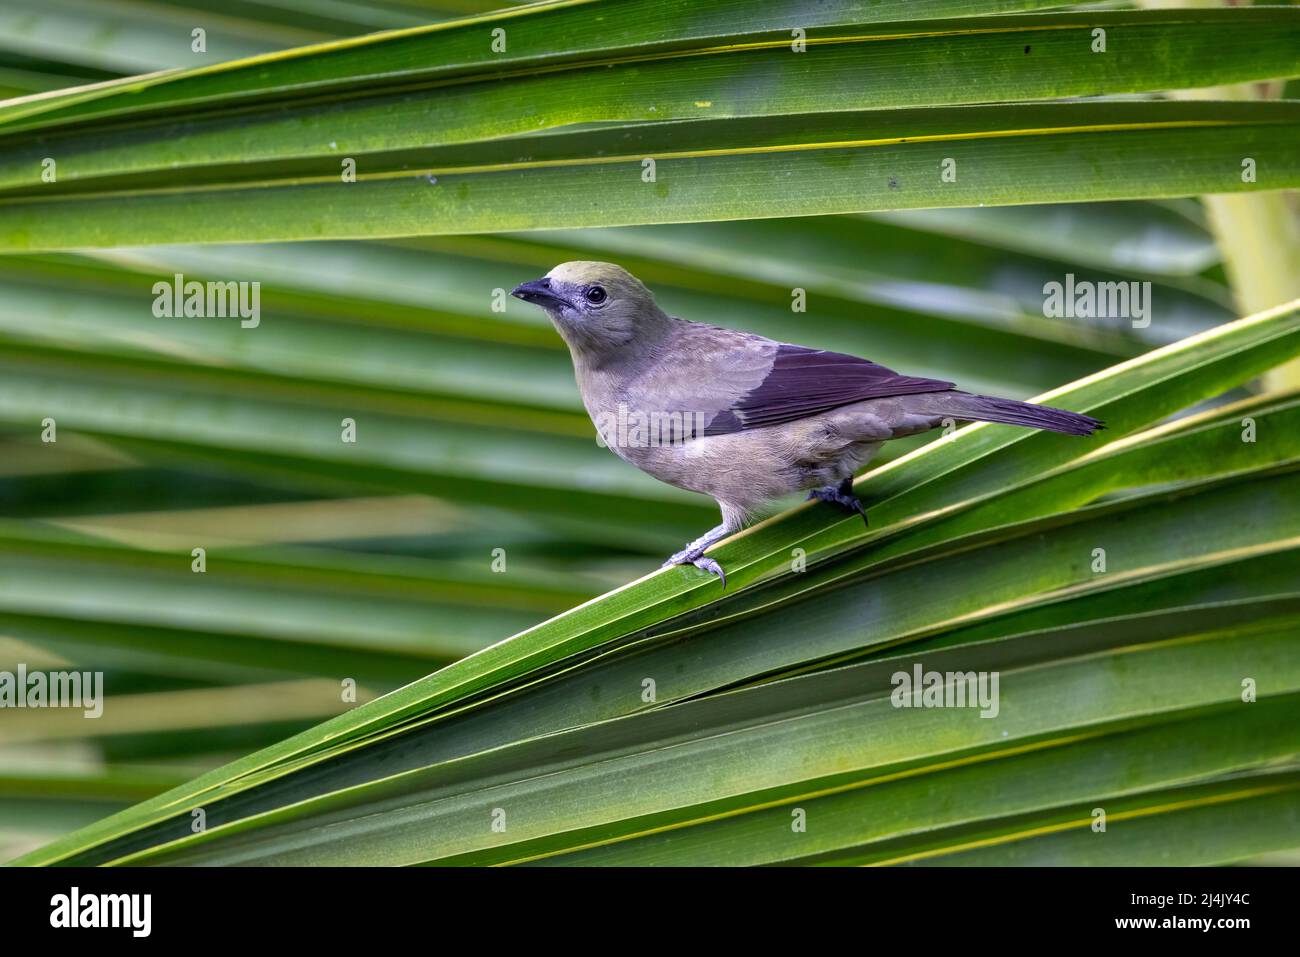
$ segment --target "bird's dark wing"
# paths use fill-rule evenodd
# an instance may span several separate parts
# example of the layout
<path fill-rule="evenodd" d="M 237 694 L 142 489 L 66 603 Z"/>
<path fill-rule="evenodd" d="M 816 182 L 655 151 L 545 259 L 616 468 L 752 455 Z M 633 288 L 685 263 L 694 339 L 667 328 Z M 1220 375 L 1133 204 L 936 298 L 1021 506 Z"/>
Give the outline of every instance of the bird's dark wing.
<path fill-rule="evenodd" d="M 839 407 L 867 399 L 954 389 L 954 383 L 899 374 L 883 366 L 855 356 L 781 344 L 777 350 L 770 371 L 759 384 L 713 418 L 703 434 L 716 435 L 780 424 L 820 414 Z"/>

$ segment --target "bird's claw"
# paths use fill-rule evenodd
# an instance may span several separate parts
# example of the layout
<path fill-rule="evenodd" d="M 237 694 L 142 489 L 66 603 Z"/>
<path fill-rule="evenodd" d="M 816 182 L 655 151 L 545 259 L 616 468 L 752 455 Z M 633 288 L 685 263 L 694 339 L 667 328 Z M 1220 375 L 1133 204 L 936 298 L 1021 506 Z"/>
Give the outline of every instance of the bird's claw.
<path fill-rule="evenodd" d="M 662 567 L 666 568 L 672 566 L 689 564 L 716 576 L 720 580 L 724 591 L 726 586 L 726 576 L 724 570 L 718 561 L 699 552 L 682 551 L 669 558 Z"/>
<path fill-rule="evenodd" d="M 721 583 L 723 589 L 725 590 L 726 586 L 726 576 L 724 571 L 720 564 L 714 559 L 706 556 L 701 556 L 690 562 L 696 567 L 717 576 Z"/>
<path fill-rule="evenodd" d="M 851 492 L 851 483 L 847 492 L 842 488 L 828 487 L 813 489 L 809 494 L 806 500 L 817 500 L 827 502 L 838 506 L 846 511 L 860 515 L 868 529 L 870 525 L 866 510 L 862 503 Z"/>

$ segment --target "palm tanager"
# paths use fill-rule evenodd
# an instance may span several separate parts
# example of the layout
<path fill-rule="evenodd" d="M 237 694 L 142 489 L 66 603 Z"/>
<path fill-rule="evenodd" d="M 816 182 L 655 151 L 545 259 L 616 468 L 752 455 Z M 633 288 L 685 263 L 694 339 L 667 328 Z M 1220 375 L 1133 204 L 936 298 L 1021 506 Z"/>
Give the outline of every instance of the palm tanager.
<path fill-rule="evenodd" d="M 665 483 L 715 498 L 723 521 L 670 557 L 664 565 L 692 564 L 727 581 L 721 565 L 703 552 L 711 545 L 748 524 L 770 502 L 794 491 L 811 490 L 809 496 L 866 518 L 865 508 L 853 493 L 853 476 L 886 441 L 930 430 L 956 419 L 1001 423 L 1085 436 L 1104 426 L 1097 419 L 1071 411 L 958 391 L 951 382 L 904 375 L 863 358 L 774 341 L 761 336 L 671 317 L 658 307 L 651 292 L 625 269 L 611 263 L 576 261 L 555 266 L 545 277 L 516 286 L 511 295 L 543 308 L 570 350 L 581 397 L 603 443 L 621 457 Z"/>

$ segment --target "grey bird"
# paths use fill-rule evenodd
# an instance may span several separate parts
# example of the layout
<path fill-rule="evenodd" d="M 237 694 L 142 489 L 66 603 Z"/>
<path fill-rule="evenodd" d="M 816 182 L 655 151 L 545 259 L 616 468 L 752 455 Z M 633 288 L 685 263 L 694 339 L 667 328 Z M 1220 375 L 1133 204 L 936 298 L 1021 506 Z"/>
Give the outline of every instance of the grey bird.
<path fill-rule="evenodd" d="M 761 336 L 670 317 L 658 307 L 651 292 L 625 269 L 610 263 L 578 261 L 559 264 L 543 278 L 516 286 L 511 295 L 542 307 L 570 349 L 580 394 L 603 444 L 650 475 L 673 486 L 714 497 L 723 521 L 670 557 L 664 565 L 692 564 L 727 581 L 720 563 L 703 553 L 714 543 L 746 526 L 772 501 L 797 490 L 866 519 L 866 509 L 853 493 L 853 476 L 886 441 L 927 431 L 957 419 L 1002 423 L 1085 436 L 1104 426 L 1098 419 L 1070 411 L 959 391 L 951 382 L 905 375 L 859 357 L 778 342 Z"/>

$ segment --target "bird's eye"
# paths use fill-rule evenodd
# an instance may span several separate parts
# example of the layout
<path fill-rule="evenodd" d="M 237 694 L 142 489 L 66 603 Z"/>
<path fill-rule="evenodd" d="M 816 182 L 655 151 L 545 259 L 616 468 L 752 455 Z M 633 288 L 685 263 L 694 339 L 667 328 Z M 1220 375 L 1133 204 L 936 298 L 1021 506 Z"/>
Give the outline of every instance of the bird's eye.
<path fill-rule="evenodd" d="M 604 302 L 607 298 L 607 294 L 605 289 L 598 285 L 594 285 L 587 288 L 584 294 L 587 301 L 594 305 L 598 305 Z"/>

